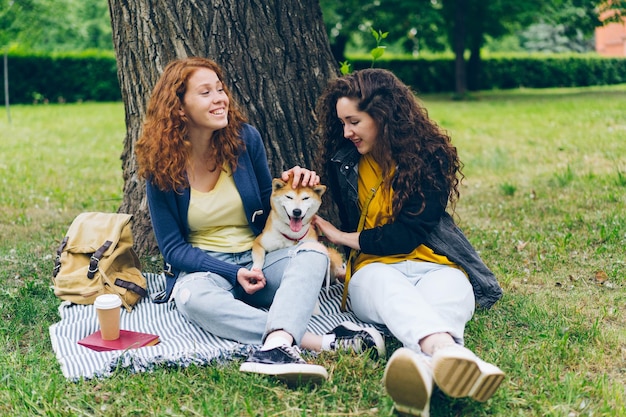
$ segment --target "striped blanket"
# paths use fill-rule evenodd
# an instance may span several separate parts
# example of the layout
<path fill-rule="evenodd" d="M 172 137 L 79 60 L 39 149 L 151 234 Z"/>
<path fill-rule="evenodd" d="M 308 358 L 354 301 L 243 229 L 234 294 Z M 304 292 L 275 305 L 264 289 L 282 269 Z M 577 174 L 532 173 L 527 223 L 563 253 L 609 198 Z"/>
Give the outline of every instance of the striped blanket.
<path fill-rule="evenodd" d="M 93 305 L 78 305 L 63 301 L 59 307 L 60 322 L 53 324 L 49 329 L 53 349 L 59 362 L 64 376 L 69 380 L 76 381 L 83 379 L 102 378 L 110 376 L 117 369 L 126 369 L 135 373 L 152 371 L 155 367 L 186 367 L 190 365 L 206 365 L 226 362 L 233 359 L 245 357 L 259 346 L 245 345 L 217 337 L 186 321 L 171 303 L 155 304 L 146 298 L 137 304 L 130 314 L 122 308 L 120 328 L 130 330 L 160 335 L 160 344 L 126 351 L 112 351 L 98 352 L 82 346 L 76 342 L 98 330 L 98 320 Z M 345 320 L 363 324 L 350 312 L 341 312 L 340 307 L 341 295 L 343 288 L 342 284 L 334 284 L 320 292 L 320 314 L 313 316 L 308 327 L 312 333 L 324 334 Z M 166 285 L 164 275 L 152 274 L 145 274 L 148 282 L 148 290 L 152 294 L 162 291 Z"/>

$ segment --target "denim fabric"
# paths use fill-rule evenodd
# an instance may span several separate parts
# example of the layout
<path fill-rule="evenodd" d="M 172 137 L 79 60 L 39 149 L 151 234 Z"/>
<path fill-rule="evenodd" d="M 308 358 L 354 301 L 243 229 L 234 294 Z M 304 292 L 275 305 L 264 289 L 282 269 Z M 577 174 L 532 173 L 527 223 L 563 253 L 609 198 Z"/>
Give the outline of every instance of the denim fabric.
<path fill-rule="evenodd" d="M 207 331 L 221 337 L 248 344 L 261 344 L 267 334 L 275 330 L 284 330 L 293 336 L 296 344 L 300 343 L 316 304 L 329 262 L 327 255 L 311 249 L 301 248 L 302 243 L 296 247 L 283 249 L 267 253 L 263 272 L 266 279 L 266 287 L 252 295 L 247 295 L 239 285 L 234 286 L 226 279 L 210 272 L 200 272 L 182 275 L 178 279 L 173 294 L 177 308 L 186 319 Z M 234 254 L 209 252 L 210 255 L 249 269 L 252 264 L 251 251 Z"/>
<path fill-rule="evenodd" d="M 392 334 L 408 348 L 420 353 L 419 341 L 430 334 L 444 332 L 450 333 L 457 343 L 463 344 L 464 330 L 466 324 L 471 318 L 475 309 L 475 302 L 471 284 L 463 272 L 453 267 L 426 262 L 405 261 L 393 264 L 372 263 L 361 268 L 352 277 L 349 283 L 349 292 L 352 309 L 358 318 L 367 322 L 386 325 Z"/>

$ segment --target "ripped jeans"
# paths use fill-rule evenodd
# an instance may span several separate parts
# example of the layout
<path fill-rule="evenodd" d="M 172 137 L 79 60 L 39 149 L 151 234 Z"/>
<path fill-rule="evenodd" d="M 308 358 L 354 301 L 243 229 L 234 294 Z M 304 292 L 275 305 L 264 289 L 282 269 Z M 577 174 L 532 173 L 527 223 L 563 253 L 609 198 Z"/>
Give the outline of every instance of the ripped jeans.
<path fill-rule="evenodd" d="M 327 254 L 310 248 L 300 248 L 307 243 L 301 243 L 296 246 L 267 253 L 263 270 L 266 281 L 266 286 L 252 295 L 246 294 L 240 285 L 233 286 L 228 280 L 219 275 L 209 272 L 199 272 L 182 275 L 178 278 L 173 294 L 177 309 L 186 319 L 214 335 L 247 344 L 262 344 L 266 335 L 276 330 L 283 330 L 292 335 L 296 344 L 300 344 L 316 304 L 328 267 L 329 260 Z M 248 268 L 252 266 L 251 250 L 240 253 L 229 253 L 209 252 L 209 254 L 221 260 Z"/>

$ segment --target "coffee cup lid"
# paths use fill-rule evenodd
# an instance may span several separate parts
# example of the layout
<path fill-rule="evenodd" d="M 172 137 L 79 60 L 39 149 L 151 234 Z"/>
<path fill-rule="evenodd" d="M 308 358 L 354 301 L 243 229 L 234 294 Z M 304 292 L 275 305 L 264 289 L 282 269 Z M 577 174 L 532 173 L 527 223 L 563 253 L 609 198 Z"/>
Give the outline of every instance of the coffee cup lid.
<path fill-rule="evenodd" d="M 119 296 L 115 294 L 105 294 L 97 297 L 94 303 L 95 308 L 102 309 L 110 309 L 121 306 L 122 302 Z"/>

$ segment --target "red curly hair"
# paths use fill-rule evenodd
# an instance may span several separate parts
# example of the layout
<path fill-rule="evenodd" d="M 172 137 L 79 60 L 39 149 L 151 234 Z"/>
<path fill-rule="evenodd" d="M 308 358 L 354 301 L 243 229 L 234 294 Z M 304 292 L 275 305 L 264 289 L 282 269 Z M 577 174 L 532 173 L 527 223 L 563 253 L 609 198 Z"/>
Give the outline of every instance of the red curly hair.
<path fill-rule="evenodd" d="M 222 167 L 227 162 L 233 171 L 236 169 L 237 157 L 245 146 L 240 137 L 240 130 L 246 119 L 234 101 L 225 83 L 222 70 L 218 64 L 208 58 L 190 57 L 172 61 L 168 64 L 154 87 L 148 106 L 141 135 L 135 144 L 135 151 L 139 176 L 144 179 L 148 179 L 163 191 L 184 189 L 189 186 L 186 172 L 192 145 L 188 139 L 187 117 L 180 112 L 186 91 L 189 78 L 200 68 L 206 68 L 215 72 L 221 82 L 230 103 L 228 111 L 228 126 L 213 133 L 213 147 L 207 157 L 212 166 Z"/>

